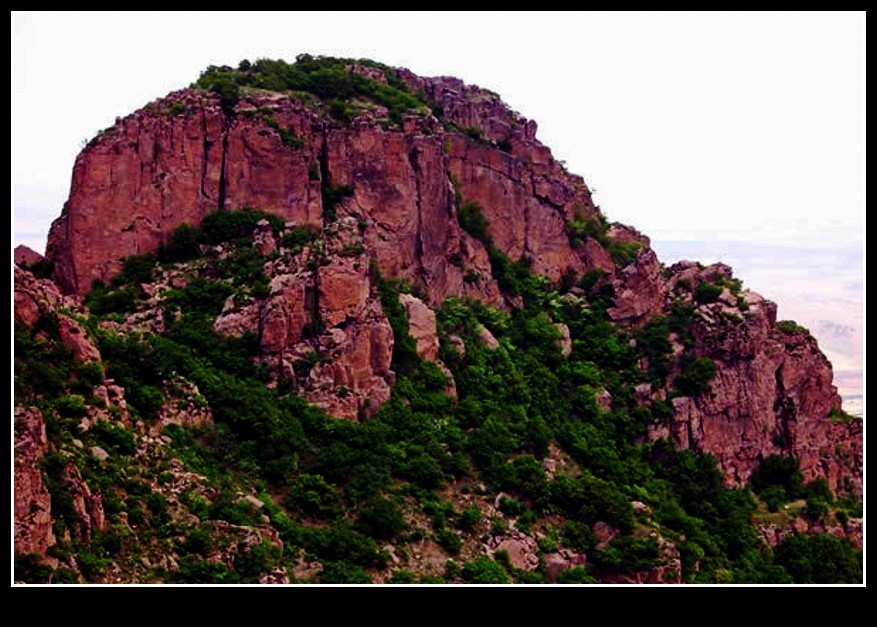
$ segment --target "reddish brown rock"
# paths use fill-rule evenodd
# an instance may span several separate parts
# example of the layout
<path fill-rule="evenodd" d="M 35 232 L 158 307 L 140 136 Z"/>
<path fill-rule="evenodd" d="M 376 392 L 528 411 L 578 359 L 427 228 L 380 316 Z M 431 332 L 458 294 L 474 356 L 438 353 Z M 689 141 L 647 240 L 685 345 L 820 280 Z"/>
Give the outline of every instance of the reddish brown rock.
<path fill-rule="evenodd" d="M 834 522 L 827 524 L 823 521 L 809 523 L 801 518 L 794 518 L 792 521 L 784 524 L 764 523 L 756 525 L 756 529 L 763 542 L 773 549 L 787 537 L 798 533 L 807 534 L 827 533 L 837 538 L 848 540 L 856 549 L 861 550 L 863 546 L 863 518 L 851 518 L 844 524 Z"/>
<path fill-rule="evenodd" d="M 15 408 L 14 419 L 15 446 L 14 461 L 14 548 L 16 554 L 36 554 L 45 558 L 47 548 L 56 543 L 52 527 L 51 500 L 40 470 L 39 461 L 48 449 L 44 420 L 40 411 L 35 407 L 25 408 L 20 406 Z"/>
<path fill-rule="evenodd" d="M 666 311 L 675 297 L 689 304 L 697 282 L 732 276 L 727 266 L 674 265 L 667 280 L 647 238 L 627 226 L 612 224 L 605 236 L 619 244 L 639 243 L 641 248 L 630 265 L 618 269 L 606 249 L 594 238 L 570 244 L 569 221 L 600 218 L 584 180 L 569 173 L 536 138 L 536 125 L 507 108 L 495 93 L 445 77 L 426 79 L 400 69 L 398 77 L 442 107 L 445 125 L 430 115 L 405 115 L 399 127 L 380 123 L 380 106 L 343 126 L 289 94 L 246 93 L 233 116 L 223 112 L 215 96 L 195 90 L 179 91 L 128 116 L 96 138 L 76 159 L 69 199 L 50 233 L 46 256 L 55 263 L 55 277 L 66 292 L 84 293 L 95 279 L 110 279 L 125 256 L 155 250 L 183 222 L 196 224 L 212 209 L 250 207 L 277 213 L 290 224 L 321 224 L 340 233 L 324 238 L 325 249 L 300 255 L 294 268 L 273 262 L 269 297 L 230 303 L 216 324 L 217 331 L 236 335 L 252 329 L 260 334 L 261 360 L 272 368 L 275 378 L 293 380 L 309 398 L 348 417 L 372 410 L 389 395 L 392 337 L 365 269 L 373 258 L 382 273 L 420 287 L 434 306 L 453 294 L 512 309 L 521 302 L 499 293 L 485 246 L 460 228 L 455 193 L 482 206 L 493 245 L 514 261 L 527 260 L 534 271 L 555 280 L 599 267 L 615 292 L 608 316 L 623 326 L 637 326 Z M 826 476 L 833 488 L 861 492 L 861 423 L 829 423 L 828 412 L 839 403 L 831 384 L 831 369 L 812 341 L 781 336 L 774 327 L 776 306 L 751 293 L 741 295 L 750 310 L 742 316 L 735 296 L 726 287 L 716 303 L 698 306 L 694 355 L 715 360 L 718 369 L 710 394 L 675 401 L 673 420 L 652 430 L 652 437 L 668 436 L 681 446 L 714 453 L 733 485 L 744 483 L 762 458 L 774 452 L 798 455 L 806 478 Z M 42 310 L 37 294 L 15 288 L 16 319 L 33 325 Z M 335 207 L 338 221 L 323 215 L 322 192 L 347 185 L 352 192 Z M 294 364 L 315 349 L 327 358 L 306 376 L 295 376 Z M 127 328 L 157 329 L 155 317 L 130 323 Z M 374 68 L 352 65 L 349 70 L 382 79 Z M 271 253 L 273 237 L 257 237 L 260 250 Z M 497 341 L 485 331 L 481 337 L 491 347 Z M 76 348 L 75 333 L 68 332 L 66 341 Z"/>
<path fill-rule="evenodd" d="M 160 410 L 158 418 L 150 427 L 149 432 L 154 435 L 160 435 L 168 425 L 182 425 L 194 428 L 203 428 L 213 424 L 213 417 L 212 412 L 196 385 L 180 377 L 175 377 L 170 381 L 164 382 L 164 402 Z"/>
<path fill-rule="evenodd" d="M 606 390 L 601 390 L 596 394 L 595 399 L 596 404 L 601 410 L 606 411 L 610 411 L 612 407 L 612 395 Z"/>
<path fill-rule="evenodd" d="M 458 182 L 463 199 L 478 203 L 490 224 L 489 231 L 495 245 L 515 262 L 525 257 L 532 261 L 532 270 L 557 281 L 567 268 L 580 272 L 587 268 L 571 247 L 565 228 L 565 221 L 572 216 L 576 206 L 593 209 L 588 191 L 584 184 L 567 177 L 555 163 L 538 164 L 494 149 L 478 146 L 462 136 L 453 135 L 446 140 L 450 148 L 450 170 Z"/>
<path fill-rule="evenodd" d="M 235 525 L 222 520 L 213 520 L 203 523 L 214 539 L 214 546 L 205 557 L 207 561 L 224 564 L 232 568 L 236 556 L 247 553 L 255 547 L 264 544 L 272 545 L 282 552 L 283 542 L 278 532 L 268 525 Z M 262 573 L 267 576 L 271 573 Z"/>
<path fill-rule="evenodd" d="M 99 352 L 90 339 L 81 325 L 76 321 L 66 316 L 62 315 L 58 317 L 59 326 L 58 327 L 61 340 L 65 347 L 72 351 L 75 360 L 85 363 L 88 362 L 99 362 L 101 357 Z"/>
<path fill-rule="evenodd" d="M 572 352 L 572 342 L 569 327 L 563 323 L 556 323 L 555 325 L 560 335 L 558 342 L 562 355 L 569 356 Z"/>
<path fill-rule="evenodd" d="M 271 224 L 266 220 L 260 220 L 253 234 L 253 246 L 263 256 L 267 256 L 276 251 L 277 244 L 273 234 Z"/>
<path fill-rule="evenodd" d="M 99 531 L 105 529 L 106 523 L 101 494 L 97 492 L 93 492 L 83 478 L 77 466 L 73 461 L 69 461 L 64 467 L 62 475 L 66 492 L 70 495 L 72 508 L 77 517 L 77 527 L 72 530 L 82 542 L 89 543 L 94 531 Z"/>
<path fill-rule="evenodd" d="M 609 252 L 596 241 L 592 238 L 588 237 L 577 247 L 576 252 L 584 264 L 587 269 L 599 269 L 609 273 L 615 272 L 615 264 Z"/>
<path fill-rule="evenodd" d="M 268 297 L 239 304 L 230 297 L 214 324 L 215 331 L 228 335 L 240 335 L 247 331 L 258 331 L 260 346 L 260 361 L 269 366 L 275 381 L 292 381 L 305 398 L 337 417 L 352 419 L 362 415 L 372 415 L 389 397 L 396 376 L 390 369 L 394 340 L 392 330 L 384 314 L 369 272 L 369 259 L 363 251 L 355 221 L 341 221 L 311 248 L 291 257 L 282 257 L 266 266 L 270 287 Z M 318 360 L 307 373 L 296 372 L 296 364 L 312 359 L 315 354 Z"/>
<path fill-rule="evenodd" d="M 348 320 L 356 319 L 365 311 L 370 292 L 370 283 L 368 277 L 368 262 L 360 256 L 333 258 L 330 264 L 318 267 L 319 309 L 322 323 L 328 327 L 334 327 Z"/>
<path fill-rule="evenodd" d="M 566 548 L 562 548 L 556 552 L 544 555 L 545 563 L 546 580 L 550 583 L 555 583 L 564 571 L 579 567 L 585 567 L 587 564 L 587 555 L 578 553 Z"/>
<path fill-rule="evenodd" d="M 489 349 L 496 349 L 499 345 L 499 341 L 495 337 L 490 331 L 490 330 L 483 326 L 480 326 L 477 331 L 478 337 L 483 344 Z"/>
<path fill-rule="evenodd" d="M 17 245 L 14 250 L 14 264 L 24 267 L 28 267 L 45 259 L 44 256 L 25 245 Z"/>
<path fill-rule="evenodd" d="M 827 418 L 834 408 L 840 408 L 840 399 L 832 383 L 832 367 L 819 349 L 815 339 L 805 333 L 787 334 L 776 328 L 776 305 L 748 291 L 743 296 L 749 311 L 727 314 L 729 305 L 721 302 L 699 306 L 692 330 L 695 356 L 711 358 L 718 368 L 708 391 L 693 398 L 679 397 L 672 400 L 673 416 L 668 423 L 651 428 L 651 438 L 667 437 L 680 447 L 713 454 L 730 485 L 744 485 L 763 459 L 772 454 L 792 455 L 799 458 L 805 481 L 824 476 L 834 491 L 861 494 L 862 445 L 860 421 L 832 421 Z M 717 273 L 730 279 L 730 268 L 718 265 L 703 269 L 689 264 L 676 264 L 671 285 L 683 279 L 693 284 Z"/>
<path fill-rule="evenodd" d="M 526 571 L 534 571 L 539 567 L 538 545 L 535 539 L 516 530 L 512 530 L 508 535 L 491 537 L 487 544 L 489 550 L 494 554 L 498 551 L 504 551 L 508 553 L 509 561 L 514 568 Z"/>
<path fill-rule="evenodd" d="M 591 243 L 581 259 L 570 247 L 563 224 L 575 211 L 596 212 L 582 178 L 569 174 L 535 138 L 535 125 L 508 110 L 494 94 L 447 79 L 424 79 L 425 88 L 451 107 L 444 114 L 459 124 L 483 125 L 490 140 L 509 140 L 512 152 L 475 144 L 456 133 L 444 134 L 434 120 L 409 116 L 401 131 L 383 128 L 369 116 L 360 117 L 351 128 L 329 128 L 327 120 L 287 95 L 250 94 L 239 104 L 237 116 L 225 116 L 214 96 L 193 90 L 177 91 L 120 121 L 92 141 L 76 160 L 70 198 L 50 234 L 47 256 L 56 262 L 56 278 L 65 290 L 84 293 L 95 279 L 107 280 L 117 271 L 124 256 L 152 251 L 169 239 L 174 228 L 184 222 L 198 224 L 211 209 L 250 207 L 274 212 L 296 223 L 321 223 L 321 186 L 351 185 L 354 195 L 340 206 L 340 215 L 354 215 L 365 224 L 365 245 L 386 275 L 402 277 L 423 287 L 435 303 L 450 294 L 475 297 L 498 305 L 501 301 L 484 248 L 459 228 L 448 172 L 457 174 L 464 197 L 482 203 L 497 245 L 515 260 L 527 255 L 536 271 L 557 279 L 568 266 L 581 271 L 591 264 L 606 265 L 605 256 Z M 297 138 L 296 146 L 286 145 L 278 129 Z M 318 163 L 323 154 L 329 180 L 323 181 Z"/>
<path fill-rule="evenodd" d="M 383 129 L 378 124 L 362 123 L 351 129 L 331 130 L 327 137 L 327 159 L 329 176 L 332 186 L 346 185 L 353 187 L 353 195 L 339 206 L 339 213 L 363 220 L 365 227 L 363 237 L 366 249 L 375 257 L 384 276 L 399 277 L 422 287 L 433 302 L 441 302 L 447 295 L 470 296 L 496 304 L 500 302 L 499 291 L 491 277 L 489 261 L 482 245 L 463 232 L 457 223 L 453 192 L 447 174 L 448 165 L 441 138 L 437 136 L 409 135 Z M 467 274 L 482 277 L 475 282 L 464 280 Z"/>
<path fill-rule="evenodd" d="M 340 335 L 332 333 L 319 337 L 316 344 L 327 359 L 326 363 L 315 366 L 308 377 L 301 383 L 301 391 L 308 400 L 322 407 L 329 413 L 338 417 L 352 419 L 362 415 L 371 416 L 390 398 L 392 384 L 396 378 L 390 368 L 392 356 L 393 332 L 378 302 L 373 300 L 355 324 L 349 325 Z"/>
<path fill-rule="evenodd" d="M 439 341 L 437 334 L 435 313 L 421 300 L 410 294 L 400 294 L 399 301 L 404 306 L 409 322 L 411 335 L 416 341 L 418 355 L 423 359 L 434 361 L 438 361 Z"/>
<path fill-rule="evenodd" d="M 41 314 L 55 311 L 65 305 L 65 299 L 52 281 L 36 278 L 28 271 L 15 267 L 14 274 L 14 320 L 32 328 L 35 325 Z"/>
<path fill-rule="evenodd" d="M 614 305 L 608 312 L 612 320 L 629 324 L 640 324 L 661 311 L 664 306 L 666 292 L 660 264 L 654 252 L 649 249 L 642 249 L 638 254 L 636 260 L 618 273 L 612 281 L 615 292 Z"/>
<path fill-rule="evenodd" d="M 278 134 L 259 117 L 236 116 L 232 122 L 223 114 L 215 96 L 184 89 L 123 119 L 94 139 L 75 161 L 70 197 L 49 233 L 47 256 L 55 262 L 55 277 L 66 292 L 86 293 L 95 278 L 106 281 L 118 271 L 125 256 L 150 252 L 169 240 L 174 228 L 182 223 L 199 224 L 208 212 L 222 206 L 231 209 L 244 206 L 271 211 L 291 220 L 317 223 L 320 215 L 319 185 L 309 180 L 308 173 L 320 146 L 294 150 L 283 144 Z M 284 126 L 295 127 L 304 137 L 319 136 L 313 118 L 301 110 L 293 99 L 285 98 L 275 105 L 271 99 L 257 99 L 258 106 L 277 106 L 274 116 Z M 184 107 L 183 114 L 171 114 L 172 104 Z"/>
<path fill-rule="evenodd" d="M 14 319 L 32 328 L 43 315 L 50 315 L 57 319 L 57 332 L 62 344 L 73 353 L 74 358 L 81 362 L 100 362 L 100 353 L 82 326 L 78 321 L 66 314 L 63 310 L 82 312 L 81 304 L 74 299 L 62 295 L 53 281 L 44 279 L 37 279 L 28 271 L 15 267 L 14 280 Z"/>

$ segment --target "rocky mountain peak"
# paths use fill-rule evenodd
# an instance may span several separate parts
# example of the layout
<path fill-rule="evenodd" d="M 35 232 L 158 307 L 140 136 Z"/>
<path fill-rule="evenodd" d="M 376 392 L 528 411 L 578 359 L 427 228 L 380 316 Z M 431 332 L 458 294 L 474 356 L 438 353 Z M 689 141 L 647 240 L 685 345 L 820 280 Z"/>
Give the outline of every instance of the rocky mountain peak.
<path fill-rule="evenodd" d="M 450 77 L 427 78 L 371 61 L 302 56 L 294 63 L 267 60 L 207 69 L 196 82 L 126 116 L 94 138 L 76 159 L 69 198 L 51 230 L 45 259 L 24 247 L 15 251 L 16 389 L 16 552 L 32 555 L 25 570 L 34 577 L 46 563 L 63 576 L 108 581 L 394 580 L 417 577 L 476 582 L 529 581 L 675 582 L 753 576 L 739 565 L 758 563 L 763 578 L 775 575 L 757 547 L 751 522 L 781 560 L 787 537 L 829 529 L 861 542 L 861 525 L 849 516 L 862 492 L 862 423 L 842 413 L 830 365 L 807 330 L 777 318 L 777 305 L 742 286 L 725 264 L 661 263 L 644 233 L 606 220 L 582 178 L 569 172 L 536 137 L 536 124 L 512 110 L 494 93 Z M 143 560 L 116 559 L 128 550 Z"/>

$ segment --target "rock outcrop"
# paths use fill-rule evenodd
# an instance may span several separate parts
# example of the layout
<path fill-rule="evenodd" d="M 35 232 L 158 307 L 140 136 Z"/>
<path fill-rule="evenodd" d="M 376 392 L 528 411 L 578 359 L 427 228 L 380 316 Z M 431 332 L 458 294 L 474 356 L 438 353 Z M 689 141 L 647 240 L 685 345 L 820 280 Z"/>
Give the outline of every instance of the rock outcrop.
<path fill-rule="evenodd" d="M 37 279 L 28 271 L 15 267 L 14 298 L 14 320 L 32 328 L 45 316 L 52 319 L 51 325 L 57 324 L 56 331 L 63 345 L 72 352 L 75 359 L 81 362 L 100 362 L 100 353 L 80 323 L 68 315 L 58 313 L 62 309 L 82 313 L 82 305 L 77 299 L 62 295 L 53 281 L 46 279 Z"/>
<path fill-rule="evenodd" d="M 862 421 L 829 420 L 830 413 L 839 413 L 841 400 L 832 382 L 832 366 L 819 349 L 815 339 L 805 331 L 791 332 L 776 326 L 776 304 L 750 291 L 740 294 L 740 305 L 726 287 L 715 302 L 697 306 L 692 324 L 693 352 L 695 357 L 711 359 L 717 369 L 708 391 L 694 397 L 680 396 L 672 400 L 672 418 L 666 423 L 653 427 L 650 432 L 652 438 L 667 437 L 680 447 L 713 454 L 730 485 L 743 485 L 764 458 L 772 454 L 792 455 L 799 458 L 805 481 L 824 476 L 833 491 L 862 493 Z M 716 276 L 732 279 L 731 269 L 721 263 L 703 269 L 687 262 L 673 267 L 670 282 L 675 288 L 681 280 L 692 286 Z"/>
<path fill-rule="evenodd" d="M 536 137 L 536 124 L 508 108 L 496 94 L 449 77 L 426 78 L 364 62 L 305 59 L 318 67 L 306 89 L 290 88 L 288 78 L 228 67 L 207 70 L 237 80 L 230 89 L 177 91 L 116 122 L 88 144 L 75 162 L 70 196 L 50 231 L 46 258 L 23 246 L 15 249 L 14 323 L 31 362 L 16 359 L 15 458 L 15 553 L 40 556 L 20 561 L 28 567 L 61 566 L 54 574 L 96 581 L 232 581 L 239 576 L 264 583 L 373 577 L 455 576 L 449 555 L 464 562 L 493 554 L 519 582 L 542 575 L 547 582 L 595 576 L 609 583 L 681 583 L 681 531 L 653 521 L 650 498 L 632 502 L 637 524 L 624 527 L 580 513 L 590 529 L 565 526 L 571 515 L 559 506 L 543 517 L 535 493 L 574 488 L 578 475 L 600 479 L 600 497 L 627 490 L 584 458 L 585 449 L 601 452 L 603 425 L 619 421 L 618 437 L 671 441 L 676 447 L 714 455 L 730 486 L 743 486 L 765 457 L 776 454 L 797 457 L 805 480 L 824 477 L 832 491 L 862 496 L 862 422 L 842 414 L 830 364 L 806 330 L 777 322 L 777 305 L 741 287 L 728 266 L 683 262 L 664 268 L 643 233 L 604 219 L 583 179 L 567 170 Z M 274 443 L 256 415 L 227 420 L 215 391 L 226 363 L 251 386 L 276 387 L 283 420 L 299 420 L 285 394 L 293 391 L 337 418 L 365 421 L 392 397 L 394 345 L 408 380 L 387 416 L 364 427 L 334 424 L 309 413 Z M 533 391 L 522 352 L 532 350 L 536 375 L 548 364 L 569 381 L 553 395 L 575 400 L 557 412 L 546 397 L 531 408 L 474 402 L 479 380 Z M 388 535 L 380 559 L 359 555 L 346 564 L 345 547 L 386 500 L 406 519 L 413 553 L 405 555 Z M 363 459 L 389 460 L 368 477 L 326 465 L 359 455 L 359 440 L 334 450 L 334 433 L 371 436 L 368 428 L 395 429 L 424 425 L 414 447 L 376 433 Z M 771 547 L 791 533 L 827 533 L 863 545 L 862 521 L 840 515 L 837 522 L 800 520 L 758 529 Z M 489 477 L 470 437 L 492 437 L 496 430 L 495 472 L 504 483 L 528 485 L 505 503 L 520 519 L 508 519 Z M 630 534 L 655 540 L 658 556 L 625 571 L 607 558 Z M 201 224 L 207 214 L 246 208 L 279 216 L 215 215 L 249 225 L 221 236 L 178 226 Z M 48 397 L 17 374 L 41 365 L 46 348 L 58 385 Z M 405 397 L 421 380 L 434 390 L 437 367 L 447 378 L 446 399 Z M 117 546 L 125 559 L 49 552 L 55 542 L 69 542 L 80 553 Z M 305 538 L 299 558 L 280 560 L 285 533 Z M 230 483 L 219 479 L 225 453 L 248 469 Z M 348 504 L 346 511 L 316 516 L 309 505 L 322 500 Z M 442 486 L 441 506 L 413 497 L 428 486 Z M 106 379 L 91 323 L 103 327 L 97 337 L 117 381 Z M 578 414 L 587 429 L 567 435 L 558 421 Z M 255 484 L 257 466 L 287 482 Z M 456 408 L 456 382 L 440 355 L 453 367 L 466 393 Z M 587 555 L 568 537 L 587 531 Z M 542 474 L 529 453 L 547 448 Z M 157 252 L 157 259 L 125 264 L 126 257 Z M 409 370 L 411 339 L 423 366 Z M 531 329 L 525 324 L 536 307 L 541 320 Z M 405 313 L 411 338 L 398 338 Z M 385 490 L 399 480 L 417 490 Z M 454 323 L 456 305 L 472 314 Z M 536 331 L 549 343 L 526 343 Z M 308 479 L 327 493 L 308 492 Z"/>
<path fill-rule="evenodd" d="M 452 78 L 422 78 L 400 69 L 397 76 L 436 104 L 443 117 L 408 115 L 398 128 L 379 122 L 379 112 L 362 114 L 342 127 L 302 100 L 286 94 L 250 93 L 238 103 L 233 114 L 221 107 L 215 95 L 190 89 L 176 92 L 123 119 L 99 135 L 77 158 L 70 197 L 50 233 L 48 251 L 59 284 L 68 292 L 84 293 L 95 279 L 110 279 L 125 256 L 155 250 L 184 222 L 196 224 L 212 209 L 250 207 L 276 213 L 291 223 L 329 226 L 336 217 L 356 224 L 358 249 L 338 250 L 315 272 L 306 268 L 317 256 L 303 256 L 296 268 L 271 267 L 271 295 L 262 302 L 228 306 L 215 328 L 230 335 L 259 329 L 262 359 L 282 378 L 295 379 L 310 400 L 348 418 L 378 405 L 389 396 L 391 333 L 367 275 L 368 259 L 374 259 L 382 273 L 419 286 L 433 305 L 452 295 L 504 305 L 483 243 L 459 227 L 458 202 L 477 202 L 488 222 L 489 243 L 513 260 L 527 259 L 533 270 L 554 280 L 591 269 L 603 269 L 614 294 L 609 318 L 624 325 L 640 325 L 670 308 L 679 285 L 695 285 L 713 275 L 731 278 L 728 267 L 677 264 L 667 278 L 645 235 L 622 225 L 608 226 L 601 238 L 568 236 L 570 220 L 601 220 L 584 180 L 569 173 L 536 138 L 536 124 L 509 110 L 495 94 Z M 826 475 L 834 489 L 850 488 L 847 470 L 861 467 L 856 426 L 830 424 L 824 419 L 840 403 L 831 386 L 831 368 L 811 339 L 785 337 L 775 328 L 776 306 L 751 293 L 744 296 L 749 310 L 742 316 L 727 289 L 718 302 L 698 307 L 694 355 L 713 359 L 718 369 L 709 394 L 673 399 L 673 420 L 652 430 L 652 437 L 669 437 L 680 446 L 715 454 L 732 484 L 744 483 L 762 458 L 776 451 L 799 456 L 806 478 Z M 427 310 L 406 304 L 422 357 L 434 360 L 437 344 L 430 336 Z M 639 248 L 632 262 L 618 270 L 605 242 Z M 266 255 L 279 246 L 266 226 L 256 236 L 256 247 Z M 325 357 L 305 375 L 293 367 L 311 350 Z M 67 342 L 76 347 L 75 328 L 66 330 Z M 376 71 L 357 66 L 348 69 L 371 76 Z"/>
<path fill-rule="evenodd" d="M 266 273 L 270 280 L 268 297 L 251 300 L 239 307 L 231 296 L 213 327 L 223 335 L 241 336 L 244 332 L 254 332 L 259 336 L 260 351 L 259 360 L 269 367 L 276 382 L 291 382 L 309 401 L 322 407 L 330 414 L 349 419 L 372 414 L 388 399 L 395 376 L 391 369 L 393 333 L 380 302 L 355 220 L 346 217 L 324 233 L 324 238 L 297 254 L 266 263 Z"/>
<path fill-rule="evenodd" d="M 17 245 L 14 250 L 14 264 L 24 267 L 27 267 L 44 260 L 44 256 L 25 245 Z"/>
<path fill-rule="evenodd" d="M 48 449 L 44 417 L 36 407 L 16 407 L 14 417 L 15 431 L 14 480 L 14 537 L 16 554 L 35 554 L 45 558 L 47 548 L 56 543 L 52 527 L 51 499 L 42 476 L 38 463 Z"/>

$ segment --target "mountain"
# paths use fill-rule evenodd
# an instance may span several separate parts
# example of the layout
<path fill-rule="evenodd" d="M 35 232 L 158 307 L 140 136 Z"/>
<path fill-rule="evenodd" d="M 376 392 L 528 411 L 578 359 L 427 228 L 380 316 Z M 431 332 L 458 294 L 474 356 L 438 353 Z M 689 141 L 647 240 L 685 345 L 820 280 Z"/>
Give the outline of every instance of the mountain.
<path fill-rule="evenodd" d="M 569 173 L 536 138 L 536 124 L 508 108 L 496 94 L 452 78 L 425 78 L 375 62 L 302 56 L 293 64 L 268 60 L 207 69 L 194 85 L 145 106 L 96 136 L 76 159 L 70 197 L 50 231 L 46 260 L 24 255 L 15 271 L 16 367 L 16 577 L 25 581 L 326 582 L 504 582 L 861 581 L 862 423 L 842 413 L 830 365 L 807 330 L 790 321 L 777 322 L 776 305 L 741 286 L 729 267 L 685 262 L 663 267 L 643 234 L 605 219 L 582 178 Z M 821 556 L 832 555 L 837 567 L 820 571 Z"/>

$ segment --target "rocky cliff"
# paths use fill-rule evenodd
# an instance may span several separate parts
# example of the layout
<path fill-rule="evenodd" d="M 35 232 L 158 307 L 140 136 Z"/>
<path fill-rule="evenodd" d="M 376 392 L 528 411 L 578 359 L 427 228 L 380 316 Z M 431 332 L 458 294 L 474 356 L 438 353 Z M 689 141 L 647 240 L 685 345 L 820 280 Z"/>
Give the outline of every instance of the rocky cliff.
<path fill-rule="evenodd" d="M 105 400 L 87 409 L 82 429 L 92 429 L 104 419 L 136 428 L 138 459 L 170 444 L 160 436 L 168 425 L 204 428 L 214 416 L 237 428 L 223 407 L 205 406 L 204 396 L 239 402 L 222 388 L 231 380 L 203 370 L 218 363 L 198 336 L 212 329 L 218 346 L 247 346 L 249 362 L 234 366 L 234 377 L 251 372 L 271 389 L 294 392 L 337 418 L 366 421 L 386 405 L 400 412 L 393 395 L 399 375 L 442 393 L 425 405 L 404 400 L 405 410 L 459 412 L 467 429 L 480 428 L 488 407 L 473 403 L 471 377 L 489 362 L 494 369 L 548 337 L 551 349 L 538 358 L 569 365 L 575 385 L 571 409 L 580 421 L 608 415 L 620 425 L 642 419 L 634 441 L 670 440 L 678 449 L 713 454 L 728 486 L 744 486 L 763 461 L 774 454 L 798 458 L 805 481 L 824 477 L 834 494 L 862 494 L 862 427 L 842 413 L 829 364 L 811 335 L 793 323 L 777 323 L 777 305 L 742 287 L 726 266 L 685 262 L 664 268 L 645 236 L 629 226 L 607 223 L 581 177 L 569 173 L 536 138 L 537 125 L 508 108 L 496 94 L 449 77 L 426 78 L 382 65 L 306 59 L 294 67 L 273 62 L 207 70 L 197 84 L 149 104 L 96 136 L 76 159 L 69 199 L 51 229 L 45 261 L 31 251 L 16 251 L 16 263 L 51 271 L 57 285 L 16 269 L 15 316 L 40 341 L 55 342 L 82 364 L 101 364 L 101 355 L 85 328 L 81 298 L 87 295 L 101 332 L 127 338 L 124 350 L 107 338 L 119 374 L 133 376 L 124 354 L 135 350 L 144 378 L 133 394 L 137 414 L 158 422 L 129 423 L 124 391 L 101 370 L 94 396 Z M 53 446 L 46 442 L 38 408 L 22 401 L 16 413 L 16 523 L 17 552 L 43 554 L 54 541 L 45 487 L 33 464 Z M 659 548 L 661 566 L 624 571 L 606 561 L 606 581 L 680 581 L 685 565 L 644 504 L 637 515 L 652 531 L 638 533 Z M 506 551 L 521 572 L 542 569 L 536 536 L 527 535 L 527 524 L 496 533 L 483 552 Z M 78 486 L 81 539 L 104 526 L 99 491 L 94 497 L 74 467 L 59 480 Z M 323 434 L 291 456 L 280 453 L 288 443 L 268 437 L 273 462 L 290 474 L 315 450 L 335 451 Z M 245 209 L 265 218 L 221 239 L 206 224 Z M 268 531 L 250 525 L 237 528 L 250 544 L 283 544 Z M 546 552 L 573 569 L 590 563 L 585 556 L 556 546 Z M 527 342 L 510 332 L 508 319 L 530 316 Z M 186 349 L 137 343 L 166 334 Z M 512 382 L 486 378 L 479 385 L 514 390 L 526 372 Z M 510 432 L 540 442 L 539 427 L 515 427 Z M 462 302 L 478 318 L 474 327 L 460 323 Z M 619 531 L 600 522 L 593 529 L 613 529 L 597 549 L 604 552 Z M 208 559 L 234 565 L 235 556 L 218 550 Z M 154 489 L 176 504 L 182 495 L 155 484 Z M 534 445 L 547 469 L 556 466 L 542 445 Z M 620 371 L 594 380 L 595 364 Z M 540 421 L 552 415 L 543 405 L 529 409 Z M 499 517 L 504 513 L 479 501 L 472 506 Z M 447 443 L 426 448 L 436 455 L 455 446 Z M 616 338 L 597 347 L 591 337 Z M 502 420 L 524 420 L 511 410 Z M 190 357 L 193 346 L 207 357 Z"/>
<path fill-rule="evenodd" d="M 193 89 L 176 92 L 123 119 L 94 139 L 76 160 L 70 197 L 50 232 L 47 256 L 55 262 L 55 279 L 67 292 L 85 294 L 95 280 L 107 281 L 117 273 L 125 256 L 150 252 L 167 243 L 180 224 L 198 224 L 210 210 L 249 207 L 277 214 L 291 224 L 328 225 L 333 218 L 350 217 L 359 223 L 365 256 L 375 259 L 383 275 L 404 279 L 422 290 L 435 307 L 449 295 L 477 298 L 488 304 L 504 305 L 484 243 L 459 226 L 459 201 L 478 203 L 489 225 L 490 243 L 513 261 L 525 259 L 533 271 L 557 282 L 565 272 L 575 277 L 595 268 L 609 272 L 615 296 L 610 318 L 624 324 L 640 324 L 668 309 L 674 299 L 673 286 L 692 279 L 690 268 L 680 268 L 667 280 L 645 237 L 620 224 L 597 236 L 593 233 L 570 237 L 571 226 L 601 219 L 582 178 L 569 173 L 536 138 L 536 124 L 509 109 L 494 93 L 451 78 L 422 78 L 400 69 L 397 77 L 432 103 L 432 109 L 405 115 L 400 126 L 386 125 L 381 106 L 363 110 L 344 126 L 301 96 L 250 92 L 226 112 L 215 94 Z M 845 466 L 856 468 L 856 434 L 824 420 L 840 401 L 831 383 L 831 368 L 810 337 L 790 337 L 776 330 L 776 306 L 747 291 L 744 301 L 753 305 L 745 315 L 736 310 L 736 297 L 698 310 L 694 354 L 711 358 L 720 366 L 709 395 L 673 399 L 673 420 L 652 433 L 671 436 L 678 445 L 716 454 L 731 483 L 745 482 L 758 460 L 775 451 L 799 456 L 807 477 L 826 475 L 840 488 Z M 263 358 L 283 363 L 282 352 L 295 344 L 307 319 L 303 310 L 306 291 L 315 289 L 314 279 L 303 277 L 272 284 L 273 297 L 257 312 L 247 311 L 249 328 L 262 328 Z M 339 305 L 368 314 L 364 259 L 322 269 L 320 293 L 331 310 L 338 298 L 356 300 Z M 632 243 L 640 248 L 633 262 L 619 268 L 607 250 Z M 388 356 L 392 343 L 391 333 L 370 330 L 370 343 Z M 334 360 L 333 386 L 353 381 L 341 361 Z M 386 83 L 383 73 L 352 65 L 347 69 Z M 354 404 L 336 402 L 342 415 L 356 415 Z M 389 368 L 385 357 L 375 371 L 386 378 Z M 386 388 L 371 401 L 377 406 L 389 396 Z M 722 317 L 723 310 L 742 318 L 737 324 Z M 839 457 L 833 453 L 838 443 L 846 451 Z M 218 328 L 228 326 L 226 311 Z"/>

